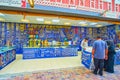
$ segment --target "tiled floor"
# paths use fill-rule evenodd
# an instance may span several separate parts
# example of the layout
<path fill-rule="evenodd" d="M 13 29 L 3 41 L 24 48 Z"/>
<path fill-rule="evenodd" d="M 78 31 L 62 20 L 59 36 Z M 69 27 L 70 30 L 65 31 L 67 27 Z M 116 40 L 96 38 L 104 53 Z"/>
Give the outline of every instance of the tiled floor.
<path fill-rule="evenodd" d="M 111 73 L 104 72 L 104 75 L 102 76 L 92 74 L 90 70 L 87 69 L 82 66 L 82 67 L 67 68 L 63 69 L 54 69 L 50 70 L 38 71 L 34 72 L 33 70 L 33 72 L 23 73 L 8 75 L 6 75 L 0 76 L 0 80 L 120 80 L 120 66 L 115 66 L 115 73 L 113 74 L 109 74 Z"/>
<path fill-rule="evenodd" d="M 115 68 L 115 73 L 111 74 L 110 73 L 104 72 L 104 75 L 102 76 L 92 74 L 90 70 L 87 69 L 83 66 L 82 65 L 80 61 L 80 55 L 78 56 L 72 57 L 56 58 L 39 59 L 25 60 L 20 59 L 23 57 L 21 55 L 17 55 L 17 59 L 12 63 L 10 64 L 0 71 L 0 80 L 120 80 L 120 65 L 116 65 Z"/>
<path fill-rule="evenodd" d="M 40 59 L 23 60 L 22 57 L 22 55 L 17 55 L 17 59 L 13 62 L 11 63 L 3 69 L 0 71 L 0 75 L 5 74 L 10 74 L 24 72 L 28 72 L 35 71 L 44 70 L 55 69 L 66 68 L 73 67 L 82 66 L 81 64 L 80 57 L 81 57 L 79 52 L 79 56 L 69 57 L 52 58 Z"/>

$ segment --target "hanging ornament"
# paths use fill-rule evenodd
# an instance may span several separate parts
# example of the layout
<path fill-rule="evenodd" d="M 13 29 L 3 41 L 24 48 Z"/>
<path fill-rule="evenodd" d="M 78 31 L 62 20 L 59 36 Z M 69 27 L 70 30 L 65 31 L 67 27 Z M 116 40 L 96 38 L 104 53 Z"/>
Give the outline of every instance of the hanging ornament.
<path fill-rule="evenodd" d="M 34 0 L 28 0 L 29 3 L 31 8 L 34 8 Z"/>

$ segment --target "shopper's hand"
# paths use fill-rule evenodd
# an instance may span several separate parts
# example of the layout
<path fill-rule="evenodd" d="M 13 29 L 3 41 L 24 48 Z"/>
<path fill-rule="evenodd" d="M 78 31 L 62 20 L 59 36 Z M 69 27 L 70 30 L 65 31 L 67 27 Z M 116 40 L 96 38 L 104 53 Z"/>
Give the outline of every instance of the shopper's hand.
<path fill-rule="evenodd" d="M 94 58 L 94 55 L 92 55 L 92 58 Z"/>
<path fill-rule="evenodd" d="M 105 60 L 109 59 L 108 58 L 108 56 L 105 56 Z"/>

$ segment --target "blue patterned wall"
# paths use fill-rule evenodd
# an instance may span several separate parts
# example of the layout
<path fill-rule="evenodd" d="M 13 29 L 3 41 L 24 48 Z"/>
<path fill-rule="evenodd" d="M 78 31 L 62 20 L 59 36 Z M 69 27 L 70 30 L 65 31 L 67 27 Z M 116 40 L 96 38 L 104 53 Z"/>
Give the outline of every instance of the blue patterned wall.
<path fill-rule="evenodd" d="M 95 40 L 96 36 L 98 35 L 102 36 L 104 40 L 113 40 L 115 44 L 120 43 L 120 41 L 117 36 L 116 33 L 116 31 L 120 30 L 120 26 L 116 25 L 106 26 L 108 27 L 94 28 L 82 27 L 72 26 L 68 28 L 60 27 L 62 28 L 57 28 L 57 30 L 55 30 L 56 28 L 54 30 L 54 26 L 52 30 L 48 29 L 48 27 L 52 26 L 50 25 L 44 25 L 32 24 L 28 24 L 12 23 L 6 23 L 0 22 L 0 46 L 5 46 L 5 45 L 7 41 L 7 40 L 11 40 L 10 41 L 12 45 L 16 45 L 17 49 L 18 54 L 19 53 L 22 53 L 22 49 L 24 45 L 28 45 L 28 43 L 27 43 L 29 39 L 29 37 L 27 36 L 29 36 L 31 32 L 28 28 L 31 27 L 39 27 L 37 31 L 37 36 L 36 34 L 37 38 L 38 38 L 42 40 L 46 40 L 46 38 L 49 42 L 50 41 L 54 40 L 62 42 L 66 41 L 70 41 L 74 42 L 72 44 L 77 46 L 78 47 L 80 46 L 80 42 L 86 37 L 90 38 L 89 39 L 89 46 L 92 46 L 92 44 Z M 35 32 L 34 29 L 33 32 Z M 61 26 L 56 26 L 59 27 Z M 22 29 L 23 28 L 25 29 Z"/>

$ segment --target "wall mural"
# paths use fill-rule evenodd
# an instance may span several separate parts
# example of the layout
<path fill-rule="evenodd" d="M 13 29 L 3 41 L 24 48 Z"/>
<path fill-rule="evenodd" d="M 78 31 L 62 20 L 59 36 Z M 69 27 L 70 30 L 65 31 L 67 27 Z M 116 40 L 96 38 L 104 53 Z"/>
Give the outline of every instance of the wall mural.
<path fill-rule="evenodd" d="M 117 45 L 115 46 L 120 47 L 120 25 L 117 25 L 116 28 L 116 35 Z"/>

